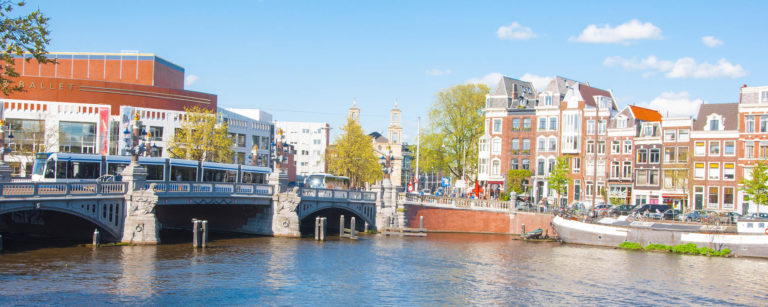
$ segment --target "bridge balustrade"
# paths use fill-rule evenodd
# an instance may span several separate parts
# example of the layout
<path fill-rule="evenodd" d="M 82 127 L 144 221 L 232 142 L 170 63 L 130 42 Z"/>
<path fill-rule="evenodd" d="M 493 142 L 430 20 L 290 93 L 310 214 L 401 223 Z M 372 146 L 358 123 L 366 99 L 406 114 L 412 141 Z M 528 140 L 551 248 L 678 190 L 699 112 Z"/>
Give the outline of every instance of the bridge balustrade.
<path fill-rule="evenodd" d="M 119 182 L 89 182 L 85 183 L 77 182 L 64 183 L 41 182 L 28 183 L 2 183 L 2 197 L 49 197 L 74 195 L 78 196 L 99 195 L 121 195 L 126 193 L 127 187 L 127 183 Z"/>
<path fill-rule="evenodd" d="M 458 208 L 478 210 L 499 211 L 503 212 L 514 211 L 516 210 L 511 201 L 488 200 L 461 198 L 455 198 L 439 196 L 410 194 L 400 193 L 397 198 L 401 201 L 411 202 L 419 205 L 452 208 Z"/>
<path fill-rule="evenodd" d="M 159 194 L 166 194 L 171 193 L 176 194 L 180 193 L 185 194 L 235 194 L 271 196 L 273 193 L 273 189 L 272 185 L 262 184 L 222 183 L 207 183 L 185 182 L 153 182 L 148 184 L 148 188 Z"/>
<path fill-rule="evenodd" d="M 344 190 L 324 189 L 304 188 L 300 190 L 300 196 L 307 198 L 339 199 L 354 201 L 376 201 L 376 192 L 352 191 Z"/>

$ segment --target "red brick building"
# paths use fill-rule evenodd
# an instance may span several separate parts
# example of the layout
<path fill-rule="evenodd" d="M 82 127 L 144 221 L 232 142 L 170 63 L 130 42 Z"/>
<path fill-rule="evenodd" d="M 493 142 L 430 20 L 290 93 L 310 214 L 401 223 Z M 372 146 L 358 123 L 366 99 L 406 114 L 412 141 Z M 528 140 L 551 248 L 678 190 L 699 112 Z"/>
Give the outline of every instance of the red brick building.
<path fill-rule="evenodd" d="M 694 123 L 691 138 L 693 153 L 693 201 L 688 208 L 697 210 L 738 211 L 736 200 L 738 183 L 736 177 L 736 164 L 738 160 L 738 149 L 736 145 L 739 138 L 739 112 L 737 103 L 725 103 L 721 104 L 702 104 L 699 109 L 698 115 Z"/>
<path fill-rule="evenodd" d="M 740 98 L 738 106 L 738 111 L 739 121 L 742 123 L 739 127 L 739 138 L 737 146 L 739 152 L 738 156 L 737 173 L 737 178 L 751 178 L 752 169 L 756 161 L 768 159 L 768 86 L 752 87 L 745 86 L 740 89 Z M 739 190 L 738 197 L 738 211 L 742 213 L 752 213 L 757 212 L 757 207 L 750 200 L 748 195 Z M 768 212 L 768 208 L 760 208 L 760 212 Z"/>

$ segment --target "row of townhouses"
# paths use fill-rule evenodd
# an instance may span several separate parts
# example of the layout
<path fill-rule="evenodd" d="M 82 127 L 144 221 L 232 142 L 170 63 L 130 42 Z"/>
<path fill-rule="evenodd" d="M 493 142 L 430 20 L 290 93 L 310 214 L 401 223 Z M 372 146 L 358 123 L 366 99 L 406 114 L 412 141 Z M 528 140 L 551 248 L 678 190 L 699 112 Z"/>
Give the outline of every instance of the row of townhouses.
<path fill-rule="evenodd" d="M 503 77 L 494 92 L 486 98 L 484 135 L 480 138 L 478 155 L 478 179 L 488 192 L 504 190 L 507 171 L 517 169 L 528 169 L 533 173 L 525 183 L 527 197 L 534 202 L 556 202 L 555 193 L 549 189 L 547 178 L 555 166 L 558 157 L 567 157 L 570 168 L 568 189 L 560 199 L 560 203 L 582 202 L 588 204 L 607 202 L 633 204 L 670 204 L 677 208 L 745 212 L 755 212 L 754 204 L 751 208 L 749 197 L 740 190 L 742 178 L 749 178 L 754 162 L 768 157 L 768 87 L 742 87 L 738 103 L 701 104 L 695 117 L 664 117 L 658 111 L 631 105 L 620 109 L 611 91 L 596 88 L 587 83 L 556 76 L 542 92 L 536 91 L 530 82 Z"/>

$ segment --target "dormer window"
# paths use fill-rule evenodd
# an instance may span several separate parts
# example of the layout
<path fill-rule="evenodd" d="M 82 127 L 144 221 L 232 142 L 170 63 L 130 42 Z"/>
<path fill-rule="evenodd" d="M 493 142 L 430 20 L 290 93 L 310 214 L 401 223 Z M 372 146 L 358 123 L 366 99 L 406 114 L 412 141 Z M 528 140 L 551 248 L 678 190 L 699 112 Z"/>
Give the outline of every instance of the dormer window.
<path fill-rule="evenodd" d="M 717 114 L 712 114 L 708 116 L 707 117 L 707 126 L 709 131 L 718 131 L 723 130 L 723 119 L 721 115 Z"/>
<path fill-rule="evenodd" d="M 627 126 L 627 118 L 622 116 L 621 116 L 617 118 L 617 128 L 626 128 Z"/>
<path fill-rule="evenodd" d="M 605 109 L 609 108 L 611 102 L 611 98 L 604 96 L 595 96 L 596 103 L 600 109 Z"/>
<path fill-rule="evenodd" d="M 720 130 L 720 120 L 718 119 L 712 119 L 709 121 L 709 125 L 710 129 L 708 130 L 717 131 L 715 130 Z"/>
<path fill-rule="evenodd" d="M 648 137 L 653 136 L 653 126 L 649 124 L 646 124 L 644 127 L 644 131 L 643 136 Z"/>
<path fill-rule="evenodd" d="M 768 103 L 768 90 L 765 90 L 760 92 L 760 103 Z"/>

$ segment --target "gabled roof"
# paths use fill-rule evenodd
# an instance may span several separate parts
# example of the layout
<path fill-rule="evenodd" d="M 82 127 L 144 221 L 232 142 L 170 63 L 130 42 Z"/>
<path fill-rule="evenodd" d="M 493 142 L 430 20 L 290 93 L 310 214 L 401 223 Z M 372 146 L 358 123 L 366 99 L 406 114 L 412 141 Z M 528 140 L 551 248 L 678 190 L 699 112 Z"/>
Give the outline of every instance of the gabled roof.
<path fill-rule="evenodd" d="M 631 105 L 627 107 L 629 107 L 636 119 L 649 122 L 661 122 L 662 116 L 658 111 L 641 107 Z"/>
<path fill-rule="evenodd" d="M 695 130 L 702 131 L 707 124 L 707 116 L 714 114 L 720 114 L 723 118 L 724 130 L 731 130 L 733 131 L 738 130 L 738 103 L 719 103 L 717 104 L 702 104 L 700 105 L 697 117 L 693 125 Z"/>
<path fill-rule="evenodd" d="M 388 139 L 378 132 L 375 132 L 375 131 L 368 134 L 371 137 L 378 143 L 388 143 Z"/>
<path fill-rule="evenodd" d="M 547 86 L 545 90 L 563 95 L 566 93 L 568 85 L 579 83 L 579 82 L 574 80 L 559 76 L 555 76 L 555 78 L 550 81 Z"/>
<path fill-rule="evenodd" d="M 506 96 L 514 98 L 520 98 L 518 97 L 514 97 L 515 95 L 519 96 L 521 95 L 525 96 L 529 98 L 534 98 L 536 95 L 535 90 L 531 82 L 523 81 L 512 78 L 505 76 L 503 76 L 500 80 L 493 94 L 495 96 Z M 525 87 L 529 89 L 529 92 L 525 93 L 514 93 L 515 85 Z"/>
<path fill-rule="evenodd" d="M 596 88 L 589 86 L 585 84 L 579 84 L 579 90 L 582 97 L 584 101 L 587 106 L 597 107 L 596 102 L 595 104 L 594 96 L 603 96 L 611 98 L 613 101 L 613 95 L 609 91 Z"/>

